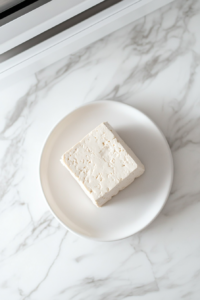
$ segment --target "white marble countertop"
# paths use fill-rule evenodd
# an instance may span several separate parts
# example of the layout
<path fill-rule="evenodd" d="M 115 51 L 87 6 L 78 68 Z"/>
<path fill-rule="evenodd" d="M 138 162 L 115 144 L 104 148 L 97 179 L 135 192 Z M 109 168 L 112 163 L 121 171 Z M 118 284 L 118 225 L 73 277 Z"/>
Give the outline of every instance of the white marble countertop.
<path fill-rule="evenodd" d="M 200 299 L 200 128 L 200 1 L 185 1 L 178 0 L 78 52 L 66 58 L 2 92 L 0 96 L 0 254 L 0 300 L 31 299 L 29 300 L 108 300 L 121 300 L 125 299 L 156 300 Z M 117 242 L 103 243 L 88 241 L 74 235 L 61 226 L 49 211 L 40 188 L 38 172 L 39 158 L 44 141 L 50 131 L 58 121 L 70 111 L 81 104 L 99 99 L 111 99 L 124 102 L 138 108 L 152 118 L 166 136 L 172 151 L 175 169 L 174 182 L 170 196 L 163 210 L 153 223 L 141 232 L 129 238 Z"/>

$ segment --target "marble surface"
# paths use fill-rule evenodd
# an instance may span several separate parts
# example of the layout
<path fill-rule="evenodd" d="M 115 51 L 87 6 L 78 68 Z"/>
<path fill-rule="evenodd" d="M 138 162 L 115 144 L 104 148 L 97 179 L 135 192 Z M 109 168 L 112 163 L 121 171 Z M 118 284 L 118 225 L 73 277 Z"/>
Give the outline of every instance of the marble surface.
<path fill-rule="evenodd" d="M 5 300 L 64 300 L 68 299 L 79 300 L 120 300 L 124 299 L 157 300 L 200 299 L 200 128 L 200 1 L 188 0 L 178 0 L 76 53 L 1 92 L 0 97 L 0 299 Z M 153 119 L 166 136 L 172 151 L 175 169 L 172 191 L 165 207 L 153 223 L 143 231 L 127 239 L 110 243 L 101 243 L 85 240 L 74 235 L 61 226 L 48 210 L 39 184 L 38 167 L 41 150 L 45 139 L 56 123 L 70 111 L 81 104 L 100 99 L 109 99 L 124 102 L 141 110 Z"/>

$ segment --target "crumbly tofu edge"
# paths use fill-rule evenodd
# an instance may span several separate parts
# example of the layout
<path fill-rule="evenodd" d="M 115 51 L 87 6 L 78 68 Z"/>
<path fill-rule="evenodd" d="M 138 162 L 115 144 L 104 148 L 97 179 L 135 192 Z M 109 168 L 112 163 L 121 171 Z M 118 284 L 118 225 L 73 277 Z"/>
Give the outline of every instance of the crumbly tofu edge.
<path fill-rule="evenodd" d="M 118 194 L 118 193 L 129 185 L 134 181 L 134 179 L 140 176 L 144 173 L 145 169 L 144 165 L 141 162 L 138 158 L 112 127 L 108 122 L 103 122 L 103 123 L 114 135 L 117 140 L 131 157 L 135 162 L 137 164 L 137 168 L 127 176 L 128 177 L 124 180 L 120 182 L 113 188 L 103 196 L 99 198 L 96 200 L 92 197 L 90 192 L 77 176 L 74 173 L 65 162 L 65 155 L 84 140 L 85 138 L 97 128 L 102 124 L 99 125 L 91 131 L 85 136 L 77 143 L 64 153 L 61 158 L 60 161 L 68 170 L 73 177 L 78 183 L 81 187 L 85 193 L 93 203 L 98 208 L 102 206 L 114 196 Z"/>

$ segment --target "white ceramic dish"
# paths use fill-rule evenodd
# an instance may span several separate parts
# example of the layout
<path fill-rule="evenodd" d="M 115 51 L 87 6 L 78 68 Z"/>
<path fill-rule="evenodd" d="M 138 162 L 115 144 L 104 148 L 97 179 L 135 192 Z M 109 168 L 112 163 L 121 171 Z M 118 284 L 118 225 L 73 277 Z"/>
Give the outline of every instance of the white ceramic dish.
<path fill-rule="evenodd" d="M 111 241 L 121 239 L 129 236 L 141 230 L 151 223 L 159 213 L 163 207 L 168 197 L 171 188 L 173 177 L 173 164 L 171 152 L 164 136 L 154 123 L 145 115 L 136 109 L 122 103 L 111 101 L 100 101 L 87 104 L 73 111 L 58 123 L 47 139 L 42 152 L 40 164 L 40 178 L 43 191 L 50 209 L 56 218 L 66 227 L 71 231 L 80 236 L 101 241 Z M 60 159 L 61 155 L 102 122 L 108 121 L 135 153 L 145 166 L 146 171 L 141 177 L 137 179 L 128 187 L 110 200 L 101 208 L 96 208 L 88 198 L 78 184 L 61 164 Z"/>

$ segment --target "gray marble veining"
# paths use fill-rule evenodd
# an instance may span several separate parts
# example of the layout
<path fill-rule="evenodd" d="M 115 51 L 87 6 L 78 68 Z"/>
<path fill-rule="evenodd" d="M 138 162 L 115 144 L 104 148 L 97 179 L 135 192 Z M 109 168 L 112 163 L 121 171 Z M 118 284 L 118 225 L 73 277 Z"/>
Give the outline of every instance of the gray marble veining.
<path fill-rule="evenodd" d="M 200 74 L 200 2 L 192 0 L 177 0 L 172 3 L 76 53 L 67 57 L 4 91 L 0 95 L 0 300 L 22 299 L 37 300 L 96 299 L 100 300 L 111 299 L 119 300 L 126 299 L 156 300 L 181 299 L 198 300 L 200 296 L 200 242 L 199 238 L 200 222 Z M 80 104 L 101 99 L 111 99 L 124 102 L 138 108 L 152 118 L 165 134 L 171 148 L 175 165 L 174 182 L 170 196 L 162 212 L 151 225 L 141 232 L 127 239 L 111 243 L 99 243 L 81 239 L 66 231 L 49 212 L 40 189 L 38 174 L 38 167 L 41 150 L 45 139 L 50 131 L 61 118 Z"/>

